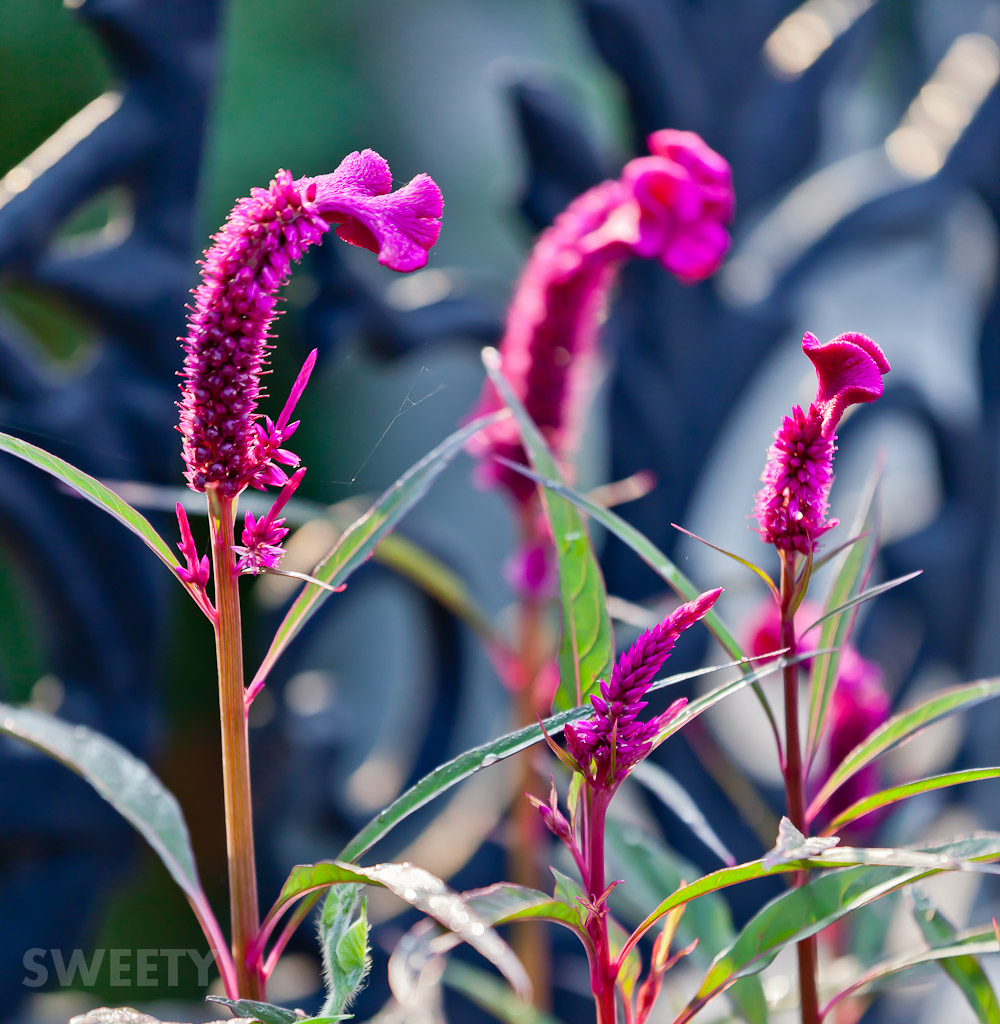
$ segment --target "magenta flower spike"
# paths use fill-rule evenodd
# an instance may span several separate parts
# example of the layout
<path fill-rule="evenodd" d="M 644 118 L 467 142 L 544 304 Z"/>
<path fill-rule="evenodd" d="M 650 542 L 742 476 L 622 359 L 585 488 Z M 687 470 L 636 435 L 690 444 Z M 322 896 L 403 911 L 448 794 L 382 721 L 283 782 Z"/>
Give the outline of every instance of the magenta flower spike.
<path fill-rule="evenodd" d="M 827 531 L 837 525 L 837 520 L 827 520 L 837 425 L 850 405 L 875 401 L 883 393 L 883 377 L 891 368 L 880 347 L 863 334 L 846 333 L 823 345 L 808 331 L 803 338 L 802 349 L 814 364 L 818 381 L 816 397 L 806 413 L 796 405 L 776 432 L 761 479 L 764 487 L 757 493 L 754 514 L 762 540 L 782 551 L 798 551 L 808 555 Z"/>
<path fill-rule="evenodd" d="M 598 184 L 574 200 L 535 243 L 513 296 L 500 349 L 506 376 L 558 458 L 569 457 L 578 429 L 579 410 L 592 374 L 603 311 L 619 265 L 632 256 L 655 259 L 686 284 L 698 281 L 716 272 L 729 246 L 729 236 L 724 226 L 732 217 L 734 201 L 729 165 L 694 133 L 664 130 L 649 136 L 650 155 L 629 161 L 619 179 Z M 530 502 L 535 492 L 534 483 L 494 460 L 497 455 L 523 464 L 527 461 L 513 424 L 507 421 L 477 435 L 469 448 L 481 457 L 479 476 L 486 485 L 502 484 L 521 505 Z M 501 406 L 493 385 L 486 384 L 475 415 L 488 414 Z"/>
<path fill-rule="evenodd" d="M 257 188 L 237 203 L 202 259 L 202 283 L 196 288 L 186 338 L 179 428 L 184 438 L 183 451 L 189 487 L 199 492 L 214 484 L 224 496 L 233 497 L 253 481 L 259 486 L 285 477 L 272 472 L 271 431 L 265 439 L 254 429 L 261 377 L 266 363 L 270 328 L 276 314 L 277 293 L 288 277 L 292 265 L 333 226 L 341 239 L 376 252 L 381 263 L 401 272 L 425 266 L 428 251 L 438 239 L 442 201 L 438 186 L 426 175 L 419 175 L 394 193 L 388 163 L 371 149 L 350 154 L 332 174 L 294 179 L 289 171 L 280 170 L 267 188 Z"/>
<path fill-rule="evenodd" d="M 601 681 L 601 696 L 591 695 L 594 714 L 583 722 L 566 726 L 565 733 L 568 753 L 591 784 L 599 788 L 615 788 L 649 752 L 657 733 L 681 712 L 686 703 L 684 698 L 675 701 L 661 714 L 645 721 L 639 721 L 638 715 L 647 705 L 642 699 L 682 633 L 701 619 L 712 608 L 723 590 L 719 588 L 702 594 L 698 598 L 679 607 L 659 625 L 642 634 L 629 650 L 621 655 L 609 682 Z"/>

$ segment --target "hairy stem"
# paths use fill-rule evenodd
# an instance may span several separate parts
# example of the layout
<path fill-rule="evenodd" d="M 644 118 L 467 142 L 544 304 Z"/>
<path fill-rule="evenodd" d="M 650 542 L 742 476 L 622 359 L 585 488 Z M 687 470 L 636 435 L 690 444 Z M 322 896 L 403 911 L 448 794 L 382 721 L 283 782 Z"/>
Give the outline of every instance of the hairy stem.
<path fill-rule="evenodd" d="M 223 773 L 232 930 L 232 952 L 239 994 L 243 998 L 266 1000 L 265 983 L 260 954 L 256 947 L 259 917 L 255 863 L 247 724 L 245 706 L 239 592 L 233 553 L 235 499 L 222 496 L 214 485 L 207 489 L 216 596 L 217 621 L 215 628 L 220 697 Z"/>
<path fill-rule="evenodd" d="M 784 777 L 788 816 L 795 827 L 804 833 L 808 831 L 805 812 L 805 779 L 799 730 L 798 683 L 798 664 L 786 664 L 783 671 L 785 714 L 785 756 Z M 817 960 L 817 944 L 814 936 L 797 943 L 797 950 L 802 1024 L 819 1024 L 820 1018 L 816 976 Z M 787 649 L 786 659 L 794 659 L 797 654 L 793 607 L 794 585 L 793 557 L 782 553 L 781 596 L 781 645 Z M 794 885 L 804 886 L 809 874 L 803 871 L 796 874 Z"/>

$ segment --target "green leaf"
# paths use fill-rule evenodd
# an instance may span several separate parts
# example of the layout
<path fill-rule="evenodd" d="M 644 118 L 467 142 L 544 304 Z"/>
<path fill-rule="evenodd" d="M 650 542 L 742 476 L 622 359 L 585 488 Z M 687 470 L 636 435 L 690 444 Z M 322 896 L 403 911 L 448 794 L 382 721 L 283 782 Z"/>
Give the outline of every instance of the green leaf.
<path fill-rule="evenodd" d="M 543 486 L 545 490 L 568 500 L 606 528 L 629 547 L 680 596 L 687 601 L 696 599 L 701 592 L 676 566 L 671 560 L 640 532 L 611 510 L 597 504 L 557 479 L 511 464 L 514 468 Z M 748 662 L 741 669 L 747 672 L 753 671 L 735 637 L 714 609 L 706 614 L 703 621 L 709 631 L 732 658 Z M 759 684 L 754 683 L 754 692 L 764 711 L 780 750 L 780 733 L 772 710 Z"/>
<path fill-rule="evenodd" d="M 490 926 L 517 920 L 548 920 L 572 929 L 591 953 L 590 940 L 583 928 L 579 906 L 573 907 L 540 891 L 509 883 L 499 883 L 490 887 L 461 893 L 461 898 L 469 909 Z M 391 961 L 390 984 L 400 1003 L 405 1006 L 408 995 L 415 991 L 420 971 L 432 960 L 450 952 L 461 940 L 425 919 L 412 927 L 398 943 Z M 511 1007 L 525 1007 L 525 1012 L 531 1009 L 504 988 Z"/>
<path fill-rule="evenodd" d="M 82 725 L 72 725 L 43 712 L 0 704 L 0 732 L 22 741 L 47 754 L 81 776 L 145 838 L 187 898 L 209 942 L 228 991 L 234 983 L 231 960 L 224 938 L 201 886 L 186 824 L 177 800 L 144 763 L 114 741 Z"/>
<path fill-rule="evenodd" d="M 368 946 L 368 926 L 365 902 L 361 901 L 360 915 L 354 916 L 358 906 L 360 889 L 358 885 L 344 884 L 331 887 L 322 908 L 319 923 L 319 936 L 326 993 L 326 998 L 321 1013 L 326 1014 L 340 1014 L 346 1009 L 364 984 L 371 965 Z"/>
<path fill-rule="evenodd" d="M 1000 694 L 1000 678 L 977 681 L 942 690 L 915 707 L 891 718 L 851 751 L 840 765 L 834 770 L 812 802 L 807 812 L 807 820 L 812 821 L 829 798 L 840 786 L 868 764 L 889 750 L 911 739 L 929 725 L 955 713 L 975 706 Z"/>
<path fill-rule="evenodd" d="M 426 492 L 430 485 L 476 432 L 504 417 L 507 413 L 501 412 L 474 420 L 455 432 L 411 468 L 384 493 L 365 514 L 348 528 L 325 558 L 316 566 L 311 575 L 331 586 L 339 586 L 369 557 L 380 540 L 396 525 L 399 520 Z M 280 655 L 318 608 L 330 595 L 330 591 L 306 583 L 282 622 L 249 688 L 255 692 L 260 688 Z"/>
<path fill-rule="evenodd" d="M 543 739 L 542 727 L 552 736 L 559 734 L 567 724 L 589 717 L 594 711 L 589 703 L 551 716 L 542 723 L 524 727 L 465 752 L 439 766 L 401 795 L 367 824 L 340 852 L 339 859 L 353 862 L 409 815 L 477 771 L 529 748 Z M 687 721 L 724 697 L 780 669 L 781 661 L 770 664 L 751 675 L 727 684 L 688 704 L 674 722 Z M 677 674 L 655 682 L 649 687 L 651 692 L 717 671 L 738 666 L 730 663 Z"/>
<path fill-rule="evenodd" d="M 972 954 L 940 960 L 940 965 L 962 992 L 980 1024 L 1000 1024 L 1000 1004 L 989 980 L 980 964 Z M 914 916 L 926 939 L 931 946 L 941 946 L 953 943 L 958 931 L 922 892 L 914 889 Z"/>
<path fill-rule="evenodd" d="M 205 996 L 206 1001 L 226 1006 L 233 1011 L 234 1016 L 256 1020 L 264 1024 L 292 1024 L 299 1019 L 295 1010 L 277 1006 L 273 1004 L 247 999 L 232 999 L 215 995 Z"/>
<path fill-rule="evenodd" d="M 963 932 L 952 943 L 914 952 L 877 964 L 858 977 L 846 988 L 836 994 L 822 1011 L 822 1017 L 826 1017 L 838 1002 L 867 986 L 928 963 L 942 962 L 954 957 L 978 956 L 1000 952 L 1000 947 L 992 929 Z"/>
<path fill-rule="evenodd" d="M 576 881 L 554 867 L 550 866 L 549 869 L 555 881 L 553 898 L 567 907 L 575 914 L 578 927 L 582 930 L 585 926 L 587 914 L 584 908 L 587 898 L 582 886 Z"/>
<path fill-rule="evenodd" d="M 612 899 L 632 921 L 640 920 L 649 906 L 657 904 L 682 886 L 682 879 L 697 877 L 697 869 L 674 855 L 655 838 L 632 827 L 621 827 L 617 822 L 609 821 L 606 836 L 611 877 L 623 877 L 628 881 L 613 892 Z M 698 944 L 689 956 L 691 962 L 707 970 L 713 956 L 733 942 L 735 934 L 729 908 L 720 896 L 709 894 L 690 902 L 679 922 L 675 946 L 684 947 L 697 938 Z M 759 978 L 749 978 L 737 983 L 730 992 L 730 997 L 747 1024 L 767 1024 L 768 1017 L 766 1000 Z"/>
<path fill-rule="evenodd" d="M 543 489 L 542 496 L 556 551 L 563 627 L 558 656 L 560 682 L 553 703 L 553 710 L 563 710 L 580 704 L 598 688 L 598 679 L 609 678 L 614 658 L 614 644 L 605 586 L 583 519 L 572 504 Z M 513 414 L 525 449 L 536 472 L 556 480 L 562 479 L 558 467 L 542 436 L 503 375 L 499 355 L 493 348 L 483 350 L 483 361 L 490 379 Z"/>
<path fill-rule="evenodd" d="M 4 433 L 0 433 L 0 449 L 37 467 L 60 481 L 83 498 L 109 514 L 144 542 L 147 546 L 171 571 L 184 587 L 193 592 L 193 588 L 175 575 L 180 563 L 170 547 L 159 535 L 145 517 L 114 492 L 94 478 L 61 459 L 25 441 Z"/>
<path fill-rule="evenodd" d="M 143 836 L 156 852 L 172 877 L 190 899 L 204 900 L 187 827 L 176 799 L 144 763 L 114 741 L 82 725 L 72 725 L 40 711 L 0 704 L 0 731 L 30 745 L 54 758 L 81 776 Z"/>
<path fill-rule="evenodd" d="M 981 769 L 960 770 L 926 778 L 895 786 L 860 799 L 842 812 L 823 830 L 823 834 L 834 834 L 845 825 L 875 810 L 913 796 L 965 783 L 996 778 L 1000 777 L 1000 767 L 990 767 Z"/>
<path fill-rule="evenodd" d="M 647 759 L 636 765 L 631 776 L 644 786 L 667 807 L 725 864 L 734 865 L 737 861 L 718 835 L 697 803 L 683 787 L 674 776 L 652 761 Z"/>
<path fill-rule="evenodd" d="M 859 538 L 846 551 L 825 602 L 824 617 L 828 615 L 816 643 L 818 647 L 829 650 L 813 660 L 809 682 L 810 704 L 804 759 L 808 770 L 819 746 L 836 683 L 842 649 L 846 644 L 857 616 L 856 606 L 845 607 L 843 611 L 836 611 L 862 592 L 871 574 L 879 543 L 878 468 L 862 500 L 851 534 Z"/>
<path fill-rule="evenodd" d="M 850 868 L 870 865 L 914 869 L 927 873 L 950 870 L 1000 874 L 1000 866 L 977 862 L 1000 854 L 1000 833 L 981 833 L 929 851 L 918 849 L 837 847 L 798 861 L 782 861 L 766 857 L 729 868 L 720 869 L 678 889 L 660 903 L 633 932 L 630 943 L 634 944 L 659 920 L 672 910 L 704 896 L 741 883 L 773 875 L 816 868 Z"/>
<path fill-rule="evenodd" d="M 976 859 L 1000 857 L 1000 834 L 984 834 L 963 839 L 926 851 L 912 851 L 916 858 L 921 854 L 931 862 L 937 858 L 942 867 L 874 866 L 863 865 L 825 873 L 801 886 L 772 900 L 750 920 L 733 943 L 716 958 L 695 995 L 675 1023 L 687 1022 L 710 1000 L 727 989 L 738 979 L 758 973 L 770 964 L 781 949 L 811 936 L 855 910 L 918 879 L 947 868 L 941 860 L 973 870 L 996 865 L 974 865 Z M 832 850 L 828 854 L 799 864 L 829 863 L 836 856 L 867 854 L 871 863 L 876 863 L 881 856 L 884 865 L 892 863 L 892 855 L 899 853 L 903 861 L 911 851 L 890 851 Z"/>
<path fill-rule="evenodd" d="M 671 523 L 672 528 L 727 557 L 753 572 L 767 587 L 776 601 L 780 601 L 779 590 L 767 572 L 754 563 L 697 535 L 675 523 Z"/>
<path fill-rule="evenodd" d="M 803 632 L 808 633 L 813 629 L 848 610 L 868 601 L 881 594 L 897 587 L 921 575 L 924 570 L 917 570 L 867 589 L 846 601 L 837 607 L 826 612 Z"/>
<path fill-rule="evenodd" d="M 530 986 L 522 966 L 504 941 L 465 903 L 460 895 L 447 887 L 445 883 L 431 873 L 407 863 L 389 863 L 363 867 L 333 860 L 314 864 L 296 865 L 292 870 L 267 918 L 268 923 L 275 920 L 295 901 L 318 890 L 344 883 L 372 884 L 386 889 L 447 928 L 496 966 L 518 992 L 528 992 Z"/>
<path fill-rule="evenodd" d="M 488 887 L 463 893 L 463 897 L 472 909 L 491 925 L 503 924 L 518 920 L 541 919 L 564 925 L 582 935 L 583 915 L 580 906 L 531 888 L 510 883 L 498 883 Z"/>

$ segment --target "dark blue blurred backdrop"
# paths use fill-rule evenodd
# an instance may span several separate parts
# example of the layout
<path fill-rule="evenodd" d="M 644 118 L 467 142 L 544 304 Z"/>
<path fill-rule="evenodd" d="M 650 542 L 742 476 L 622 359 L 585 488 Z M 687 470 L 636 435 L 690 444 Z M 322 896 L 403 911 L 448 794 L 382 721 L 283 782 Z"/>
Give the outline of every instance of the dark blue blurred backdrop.
<path fill-rule="evenodd" d="M 427 170 L 445 192 L 444 232 L 425 272 L 395 279 L 363 254 L 329 244 L 309 259 L 289 288 L 271 391 L 280 395 L 309 347 L 320 347 L 320 368 L 300 411 L 309 498 L 326 502 L 376 493 L 455 426 L 479 391 L 478 347 L 494 340 L 525 246 L 573 196 L 642 151 L 646 133 L 665 126 L 697 130 L 733 164 L 738 201 L 733 256 L 715 281 L 685 289 L 649 264 L 626 271 L 606 329 L 607 374 L 594 404 L 583 484 L 652 469 L 659 486 L 623 512 L 705 586 L 727 585 L 726 617 L 739 622 L 761 595 L 724 560 L 677 540 L 672 521 L 755 558 L 764 550 L 746 524 L 764 452 L 780 413 L 809 394 L 798 338 L 861 329 L 883 344 L 894 366 L 885 400 L 844 425 L 834 511 L 846 520 L 876 451 L 887 450 L 884 578 L 924 567 L 919 580 L 883 598 L 861 624 L 860 647 L 882 665 L 897 701 L 906 693 L 998 670 L 997 416 L 1000 399 L 1000 304 L 995 275 L 1000 163 L 1000 7 L 991 0 L 552 0 L 368 2 L 149 0 L 8 0 L 0 9 L 1 170 L 0 197 L 0 425 L 105 478 L 177 487 L 181 468 L 173 402 L 186 293 L 195 281 L 194 259 L 235 198 L 287 166 L 297 175 L 327 172 L 352 148 L 379 149 L 401 181 Z M 113 524 L 16 461 L 0 459 L 0 607 L 6 627 L 0 651 L 0 694 L 98 727 L 150 761 L 186 806 L 204 877 L 218 903 L 224 872 L 211 637 L 151 556 Z M 278 673 L 254 726 L 264 896 L 275 892 L 289 863 L 331 855 L 373 811 L 441 759 L 507 728 L 506 700 L 472 636 L 404 580 L 372 564 L 317 617 Z M 100 1000 L 129 1001 L 102 976 L 90 992 L 48 1001 L 23 988 L 27 948 L 198 946 L 182 899 L 132 833 L 80 780 L 38 755 L 0 743 L 0 1001 L 3 1016 L 52 1021 Z M 720 714 L 703 740 L 741 753 L 713 778 L 682 741 L 668 746 L 662 759 L 704 806 L 738 857 L 757 856 L 777 798 L 752 705 Z M 510 599 L 500 574 L 513 534 L 501 497 L 473 490 L 464 460 L 438 483 L 401 531 L 447 561 L 498 619 Z M 484 884 L 504 870 L 493 830 L 512 793 L 502 773 L 407 826 L 377 855 L 406 855 L 463 886 Z M 985 710 L 967 733 L 938 737 L 934 765 L 996 763 L 997 711 Z M 624 548 L 608 542 L 602 554 L 610 592 L 638 603 L 661 596 L 657 580 Z M 308 1005 L 317 981 L 308 930 L 272 998 Z M 256 584 L 249 651 L 259 655 L 288 595 L 279 580 Z M 636 798 L 636 812 L 706 870 L 717 863 L 673 818 Z M 962 791 L 961 820 L 997 827 L 996 788 Z M 588 1012 L 560 945 L 557 1009 L 564 1020 Z M 927 800 L 890 823 L 901 842 L 947 810 Z M 733 808 L 718 779 L 746 771 L 765 803 Z M 398 907 L 375 905 L 382 953 L 399 933 Z M 306 568 L 328 537 L 317 520 L 293 552 Z M 358 1014 L 373 1014 L 386 994 L 381 961 Z M 733 904 L 743 918 L 763 895 L 756 890 Z M 198 996 L 191 978 L 162 998 Z M 451 1020 L 480 1019 L 456 1003 Z"/>

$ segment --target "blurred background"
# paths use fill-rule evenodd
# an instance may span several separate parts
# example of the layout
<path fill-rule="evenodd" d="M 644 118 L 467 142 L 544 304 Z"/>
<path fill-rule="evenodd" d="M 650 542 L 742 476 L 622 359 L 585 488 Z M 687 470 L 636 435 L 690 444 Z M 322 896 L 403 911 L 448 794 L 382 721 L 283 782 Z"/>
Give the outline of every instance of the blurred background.
<path fill-rule="evenodd" d="M 997 449 L 1000 394 L 1000 307 L 996 265 L 1000 188 L 1000 4 L 979 0 L 428 0 L 421 3 L 239 0 L 4 0 L 0 19 L 0 426 L 109 481 L 127 482 L 166 536 L 182 468 L 173 406 L 186 294 L 196 281 L 195 259 L 236 198 L 286 166 L 297 176 L 331 171 L 348 151 L 371 146 L 388 159 L 400 183 L 426 170 L 445 194 L 444 230 L 425 271 L 401 278 L 363 253 L 330 243 L 308 257 L 289 285 L 270 391 L 281 396 L 310 348 L 320 348 L 319 366 L 302 404 L 298 449 L 309 468 L 291 561 L 308 570 L 336 535 L 322 507 L 359 510 L 466 417 L 481 387 L 480 347 L 499 339 L 505 305 L 532 237 L 581 190 L 616 174 L 657 127 L 695 129 L 732 163 L 738 204 L 731 258 L 713 281 L 685 289 L 652 264 L 626 268 L 604 332 L 605 370 L 589 418 L 578 480 L 584 487 L 649 469 L 658 486 L 621 511 L 704 587 L 725 585 L 724 618 L 745 623 L 765 596 L 755 578 L 670 529 L 673 521 L 749 558 L 767 554 L 747 522 L 767 446 L 781 414 L 813 393 L 800 335 L 863 331 L 881 343 L 893 365 L 885 399 L 843 423 L 832 512 L 849 524 L 870 468 L 885 453 L 882 579 L 923 567 L 924 576 L 879 600 L 859 621 L 858 646 L 881 667 L 894 703 L 997 670 L 1000 603 Z M 225 873 L 212 638 L 205 624 L 137 541 L 24 465 L 0 459 L 0 695 L 97 727 L 149 761 L 185 806 L 205 884 L 219 907 Z M 263 899 L 277 891 L 290 864 L 332 856 L 369 817 L 438 762 L 510 728 L 510 705 L 475 637 L 437 602 L 391 569 L 372 562 L 318 615 L 278 668 L 252 719 Z M 0 1017 L 54 1022 L 99 1003 L 141 1002 L 173 1020 L 208 1019 L 193 968 L 173 986 L 122 995 L 103 970 L 80 991 L 26 989 L 25 949 L 201 947 L 185 903 L 153 856 L 82 781 L 39 755 L 0 743 Z M 780 798 L 763 719 L 749 697 L 713 712 L 694 747 L 682 739 L 660 750 L 662 764 L 681 781 L 739 860 L 758 856 L 774 834 Z M 445 562 L 502 628 L 513 597 L 502 573 L 515 533 L 503 495 L 476 490 L 462 457 L 406 519 L 400 533 Z M 502 822 L 516 777 L 503 767 L 480 775 L 404 824 L 371 856 L 412 860 L 467 889 L 503 875 Z M 1000 711 L 989 705 L 889 762 L 888 777 L 996 762 Z M 926 795 L 882 822 L 885 843 L 1000 825 L 995 784 L 959 789 L 954 804 Z M 665 596 L 660 581 L 620 544 L 597 537 L 610 593 L 635 606 L 616 632 L 621 647 Z M 671 812 L 637 788 L 621 795 L 624 814 L 705 872 L 720 862 Z M 924 986 L 874 1001 L 865 1021 L 972 1019 L 963 1003 L 932 975 Z M 386 1002 L 385 957 L 414 918 L 374 896 L 376 968 L 356 1012 L 367 1020 Z M 271 986 L 274 1002 L 314 1007 L 320 974 L 307 927 Z M 248 662 L 260 657 L 293 590 L 274 577 L 248 586 Z M 589 1020 L 584 962 L 555 936 L 555 1016 Z M 952 879 L 943 897 L 956 923 L 989 921 L 997 892 Z M 740 923 L 775 889 L 734 890 L 731 911 Z M 488 1019 L 452 988 L 444 997 L 453 1022 Z M 675 657 L 678 670 L 719 654 L 694 637 Z"/>

